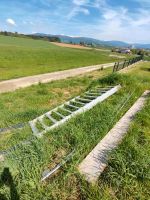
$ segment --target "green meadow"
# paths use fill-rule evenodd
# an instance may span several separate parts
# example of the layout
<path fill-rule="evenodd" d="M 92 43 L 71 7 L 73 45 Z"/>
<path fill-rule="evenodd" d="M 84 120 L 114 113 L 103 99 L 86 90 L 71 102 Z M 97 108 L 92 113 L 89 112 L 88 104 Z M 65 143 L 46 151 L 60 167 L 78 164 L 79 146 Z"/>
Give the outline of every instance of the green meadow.
<path fill-rule="evenodd" d="M 23 129 L 16 130 L 0 135 L 0 149 L 5 150 L 17 144 L 20 144 L 6 156 L 5 162 L 0 162 L 0 170 L 1 174 L 0 185 L 0 196 L 6 199 L 11 199 L 10 189 L 13 182 L 14 199 L 29 200 L 37 199 L 52 200 L 117 200 L 136 200 L 134 199 L 144 200 L 149 199 L 150 177 L 149 159 L 150 157 L 150 98 L 147 99 L 147 103 L 142 111 L 138 114 L 133 122 L 127 135 L 123 141 L 114 152 L 111 153 L 108 166 L 104 172 L 100 177 L 97 185 L 93 186 L 87 183 L 79 173 L 77 168 L 79 164 L 84 158 L 133 104 L 150 85 L 150 66 L 149 62 L 144 62 L 131 69 L 126 73 L 112 73 L 111 69 L 93 72 L 86 75 L 50 83 L 33 86 L 10 93 L 0 94 L 0 126 L 3 127 L 20 122 L 26 122 L 59 105 L 69 99 L 80 94 L 90 88 L 97 86 L 104 86 L 121 84 L 122 88 L 117 93 L 87 112 L 73 118 L 63 125 L 54 130 L 47 133 L 40 139 L 34 138 L 28 125 Z M 43 171 L 48 168 L 51 169 L 59 163 L 59 162 L 74 149 L 74 154 L 71 160 L 66 164 L 44 183 L 39 182 Z M 19 142 L 31 139 L 31 143 L 24 145 Z M 6 170 L 11 178 L 11 183 L 6 179 L 5 174 Z M 73 51 L 68 49 L 65 51 Z"/>
<path fill-rule="evenodd" d="M 0 81 L 10 79 L 21 77 L 29 76 L 51 72 L 70 69 L 75 68 L 93 65 L 94 64 L 101 64 L 105 63 L 114 62 L 118 60 L 118 58 L 109 56 L 110 52 L 106 52 L 98 51 L 93 49 L 89 50 L 81 49 L 66 48 L 57 46 L 46 41 L 29 39 L 25 38 L 21 38 L 5 36 L 0 36 Z"/>

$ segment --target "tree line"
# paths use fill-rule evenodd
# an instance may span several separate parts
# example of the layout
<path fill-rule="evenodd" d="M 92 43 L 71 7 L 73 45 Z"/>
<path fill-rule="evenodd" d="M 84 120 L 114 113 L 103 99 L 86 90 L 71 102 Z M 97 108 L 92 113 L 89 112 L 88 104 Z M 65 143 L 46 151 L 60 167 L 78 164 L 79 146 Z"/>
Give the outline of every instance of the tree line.
<path fill-rule="evenodd" d="M 37 40 L 42 40 L 52 42 L 61 42 L 60 38 L 55 36 L 47 36 L 37 35 L 33 35 L 27 34 L 29 35 L 23 34 L 21 34 L 17 32 L 12 33 L 14 32 L 0 31 L 0 35 L 9 36 L 16 37 L 25 38 L 29 38 Z"/>

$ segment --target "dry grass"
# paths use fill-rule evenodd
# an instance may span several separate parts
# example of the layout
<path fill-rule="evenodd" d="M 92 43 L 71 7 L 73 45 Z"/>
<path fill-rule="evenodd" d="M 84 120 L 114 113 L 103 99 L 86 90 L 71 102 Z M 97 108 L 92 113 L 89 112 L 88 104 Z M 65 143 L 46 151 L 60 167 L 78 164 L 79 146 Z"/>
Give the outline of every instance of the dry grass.
<path fill-rule="evenodd" d="M 51 43 L 61 47 L 75 48 L 80 49 L 92 49 L 92 48 L 79 45 L 80 44 L 73 44 L 61 43 L 55 42 L 51 42 Z"/>

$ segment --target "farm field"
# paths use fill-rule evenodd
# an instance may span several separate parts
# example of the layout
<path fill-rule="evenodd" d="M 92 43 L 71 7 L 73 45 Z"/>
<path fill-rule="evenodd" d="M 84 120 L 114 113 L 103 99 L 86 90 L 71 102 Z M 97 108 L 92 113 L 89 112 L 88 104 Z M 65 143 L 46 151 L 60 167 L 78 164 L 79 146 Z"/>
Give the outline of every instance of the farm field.
<path fill-rule="evenodd" d="M 93 49 L 89 47 L 85 47 L 77 44 L 68 44 L 64 43 L 52 42 L 52 44 L 54 44 L 58 46 L 72 48 L 85 49 Z"/>
<path fill-rule="evenodd" d="M 109 56 L 110 52 L 104 52 L 93 50 L 66 48 L 57 46 L 49 42 L 40 40 L 36 40 L 30 39 L 5 36 L 0 36 L 0 81 L 10 79 L 21 77 L 29 76 L 51 72 L 64 70 L 81 67 L 99 64 L 114 62 L 122 59 L 115 57 Z"/>
<path fill-rule="evenodd" d="M 123 142 L 110 156 L 109 164 L 107 168 L 101 176 L 97 185 L 93 187 L 85 182 L 83 177 L 81 177 L 77 169 L 78 164 L 107 133 L 118 120 L 131 106 L 140 95 L 147 89 L 149 89 L 150 81 L 150 66 L 149 62 L 142 62 L 124 74 L 112 74 L 112 70 L 108 69 L 101 71 L 96 71 L 86 75 L 59 81 L 48 84 L 41 84 L 24 89 L 18 90 L 12 93 L 0 94 L 0 111 L 0 127 L 2 127 L 20 122 L 25 122 L 36 117 L 84 91 L 89 87 L 113 85 L 121 84 L 121 90 L 102 103 L 99 104 L 91 110 L 72 119 L 61 127 L 47 133 L 43 138 L 39 139 L 32 137 L 31 131 L 27 126 L 21 130 L 15 130 L 5 135 L 0 135 L 0 149 L 4 150 L 24 140 L 31 138 L 33 139 L 30 144 L 18 146 L 15 151 L 8 155 L 5 161 L 0 163 L 0 171 L 2 174 L 5 168 L 9 169 L 14 182 L 16 199 L 19 197 L 24 200 L 37 199 L 43 199 L 47 200 L 52 199 L 69 200 L 88 199 L 92 200 L 121 199 L 138 199 L 143 200 L 149 198 L 150 177 L 149 164 L 150 150 L 149 146 L 150 136 L 150 98 L 148 98 L 147 106 L 137 115 L 135 120 L 132 124 L 128 134 Z M 42 172 L 47 168 L 51 169 L 65 157 L 65 156 L 73 150 L 74 150 L 73 158 L 53 176 L 44 183 L 40 182 Z M 0 186 L 1 184 L 0 194 L 8 198 L 11 196 L 7 185 L 1 178 Z M 118 111 L 120 107 L 123 109 Z M 128 99 L 129 95 L 132 96 Z"/>

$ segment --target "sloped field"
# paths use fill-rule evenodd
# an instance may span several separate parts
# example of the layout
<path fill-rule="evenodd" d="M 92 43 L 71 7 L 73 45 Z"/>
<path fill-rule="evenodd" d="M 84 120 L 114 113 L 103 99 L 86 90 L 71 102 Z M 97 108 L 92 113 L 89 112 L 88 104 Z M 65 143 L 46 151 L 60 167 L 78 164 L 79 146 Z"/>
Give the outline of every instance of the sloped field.
<path fill-rule="evenodd" d="M 136 68 L 130 69 L 129 72 L 123 75 L 121 74 L 108 75 L 103 72 L 105 77 L 97 78 L 102 72 L 94 72 L 88 76 L 60 81 L 50 84 L 34 86 L 27 89 L 19 90 L 13 93 L 4 94 L 0 95 L 1 100 L 0 111 L 3 116 L 0 120 L 1 125 L 12 124 L 21 121 L 27 121 L 43 113 L 51 108 L 84 91 L 88 88 L 98 86 L 114 85 L 121 84 L 122 88 L 119 92 L 112 96 L 104 102 L 97 105 L 91 110 L 72 119 L 61 127 L 45 134 L 43 138 L 39 139 L 32 137 L 31 130 L 27 127 L 24 129 L 11 132 L 0 136 L 0 140 L 1 150 L 6 149 L 24 140 L 32 139 L 31 143 L 19 146 L 6 157 L 5 162 L 1 162 L 0 170 L 2 175 L 1 180 L 1 187 L 0 192 L 1 196 L 10 197 L 10 189 L 11 183 L 13 183 L 15 197 L 25 200 L 34 199 L 56 199 L 67 200 L 88 199 L 92 200 L 107 199 L 148 199 L 150 182 L 149 171 L 149 143 L 150 121 L 149 114 L 150 108 L 149 99 L 145 108 L 139 113 L 130 130 L 128 135 L 123 142 L 113 154 L 110 159 L 109 166 L 99 179 L 99 184 L 94 187 L 88 185 L 80 175 L 77 169 L 79 163 L 91 150 L 119 119 L 131 106 L 140 95 L 147 89 L 149 89 L 150 81 L 149 63 L 141 64 Z M 39 182 L 43 171 L 48 168 L 51 169 L 65 157 L 65 156 L 74 149 L 74 154 L 71 160 L 53 176 L 44 183 Z M 5 114 L 4 108 L 11 106 Z M 12 177 L 7 181 L 5 177 Z M 20 113 L 20 106 L 22 110 Z"/>
<path fill-rule="evenodd" d="M 33 75 L 46 73 L 51 72 L 64 70 L 81 67 L 88 66 L 95 64 L 101 64 L 106 63 L 113 62 L 118 60 L 118 58 L 109 57 L 109 52 L 102 52 L 94 50 L 76 49 L 60 47 L 50 43 L 51 42 L 29 39 L 23 38 L 19 38 L 4 36 L 0 36 L 0 81 L 4 80 Z"/>

